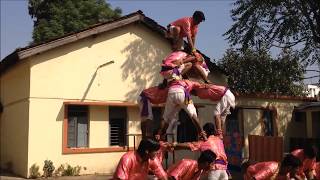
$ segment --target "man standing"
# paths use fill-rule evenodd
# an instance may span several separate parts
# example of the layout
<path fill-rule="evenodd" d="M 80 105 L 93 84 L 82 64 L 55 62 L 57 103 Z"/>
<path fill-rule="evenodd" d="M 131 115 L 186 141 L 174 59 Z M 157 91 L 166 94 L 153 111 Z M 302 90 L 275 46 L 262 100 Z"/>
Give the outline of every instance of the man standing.
<path fill-rule="evenodd" d="M 186 37 L 189 44 L 190 48 L 192 51 L 192 53 L 196 53 L 195 45 L 197 30 L 198 32 L 198 25 L 203 21 L 205 21 L 205 17 L 203 12 L 201 11 L 195 11 L 192 17 L 185 17 L 177 20 L 171 23 L 167 26 L 168 30 L 168 35 L 167 33 L 168 38 L 172 38 L 173 42 L 172 49 L 175 50 L 180 50 L 183 44 L 183 38 Z"/>

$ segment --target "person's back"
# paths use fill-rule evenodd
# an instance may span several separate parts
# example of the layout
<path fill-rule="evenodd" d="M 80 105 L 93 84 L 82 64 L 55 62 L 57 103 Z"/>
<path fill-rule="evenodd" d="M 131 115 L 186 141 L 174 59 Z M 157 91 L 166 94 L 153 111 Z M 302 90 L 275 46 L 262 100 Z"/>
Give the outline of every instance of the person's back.
<path fill-rule="evenodd" d="M 302 168 L 300 168 L 300 174 L 305 174 L 306 177 L 312 179 L 313 177 L 314 172 L 316 163 L 316 152 L 312 145 L 307 144 L 303 149 L 297 149 L 291 152 L 291 154 L 298 158 L 299 158 L 302 163 Z"/>
<path fill-rule="evenodd" d="M 174 177 L 175 180 L 191 180 L 195 178 L 193 177 L 200 177 L 198 176 L 202 173 L 198 169 L 197 161 L 196 160 L 186 159 L 182 159 L 182 160 L 170 167 L 167 171 L 168 176 L 173 177 Z"/>
<path fill-rule="evenodd" d="M 251 178 L 255 178 L 255 180 L 265 180 L 275 178 L 279 170 L 279 163 L 274 161 L 270 161 L 266 162 L 259 162 L 255 164 L 251 165 L 247 168 L 246 176 L 245 180 L 250 180 Z"/>
<path fill-rule="evenodd" d="M 205 150 L 207 151 L 201 152 L 200 156 L 197 161 L 189 159 L 183 159 L 169 168 L 167 172 L 169 177 L 174 180 L 199 180 L 202 175 L 210 169 L 210 164 L 212 164 L 216 158 L 216 157 L 215 153 L 209 150 Z"/>
<path fill-rule="evenodd" d="M 195 88 L 195 92 L 197 96 L 201 99 L 207 99 L 213 101 L 219 101 L 224 95 L 228 89 L 227 87 L 213 84 L 208 84 L 210 85 Z"/>
<path fill-rule="evenodd" d="M 170 23 L 171 25 L 180 27 L 181 29 L 179 36 L 182 37 L 187 37 L 187 35 L 194 36 L 197 34 L 198 30 L 198 25 L 195 25 L 192 17 L 184 17 L 179 19 L 178 19 L 171 23 Z"/>
<path fill-rule="evenodd" d="M 130 151 L 124 154 L 121 158 L 118 164 L 115 172 L 113 176 L 113 180 L 138 180 L 147 179 L 149 170 L 151 170 L 158 178 L 166 180 L 167 176 L 162 167 L 159 161 L 156 157 L 156 152 L 160 149 L 160 144 L 150 139 L 142 139 L 137 150 L 135 151 Z"/>
<path fill-rule="evenodd" d="M 129 151 L 122 156 L 114 174 L 114 179 L 132 180 L 136 180 L 143 179 L 147 178 L 148 174 L 149 165 L 149 161 L 143 163 L 142 160 L 137 153 L 138 152 L 133 151 Z"/>

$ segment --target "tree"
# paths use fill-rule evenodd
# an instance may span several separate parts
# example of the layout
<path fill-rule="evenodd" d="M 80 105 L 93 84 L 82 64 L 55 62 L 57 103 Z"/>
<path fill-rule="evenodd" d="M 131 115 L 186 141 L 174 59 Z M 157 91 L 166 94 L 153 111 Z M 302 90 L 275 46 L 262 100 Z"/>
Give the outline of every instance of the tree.
<path fill-rule="evenodd" d="M 248 49 L 244 52 L 238 50 L 230 49 L 226 51 L 224 56 L 218 65 L 229 74 L 228 80 L 228 84 L 230 88 L 241 93 L 251 94 L 252 93 L 270 93 L 274 94 L 295 96 L 304 95 L 303 90 L 304 90 L 302 81 L 304 72 L 304 67 L 299 62 L 298 54 L 290 50 L 285 50 L 275 59 L 273 59 L 267 50 L 262 50 L 256 51 Z"/>
<path fill-rule="evenodd" d="M 33 39 L 35 43 L 37 43 L 49 40 L 69 33 L 76 32 L 85 28 L 91 25 L 110 20 L 120 17 L 121 13 L 121 8 L 115 8 L 115 10 L 112 10 L 109 4 L 104 0 L 29 0 L 29 5 L 28 7 L 30 16 L 34 19 Z"/>
<path fill-rule="evenodd" d="M 320 0 L 238 0 L 234 3 L 235 7 L 231 12 L 231 16 L 234 22 L 231 28 L 224 34 L 233 46 L 240 45 L 242 50 L 252 47 L 260 47 L 262 44 L 265 48 L 269 49 L 273 47 L 284 48 L 292 48 L 299 49 L 299 57 L 307 64 L 312 64 L 316 62 L 320 64 Z"/>

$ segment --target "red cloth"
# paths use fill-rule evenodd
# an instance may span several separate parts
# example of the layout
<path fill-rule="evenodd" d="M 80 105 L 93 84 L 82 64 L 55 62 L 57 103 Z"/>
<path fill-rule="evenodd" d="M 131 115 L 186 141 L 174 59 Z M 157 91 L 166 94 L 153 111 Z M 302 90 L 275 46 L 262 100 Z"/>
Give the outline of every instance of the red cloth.
<path fill-rule="evenodd" d="M 317 162 L 315 166 L 315 178 L 318 180 L 320 180 L 320 162 Z"/>
<path fill-rule="evenodd" d="M 277 172 L 278 172 L 280 167 L 278 162 L 270 161 L 266 162 L 260 162 L 249 166 L 246 173 L 246 178 L 250 179 L 250 178 L 254 177 L 257 180 L 266 180 L 276 176 Z"/>
<path fill-rule="evenodd" d="M 118 178 L 122 180 L 138 180 L 147 179 L 148 173 L 149 169 L 150 170 L 158 177 L 162 177 L 166 176 L 166 174 L 157 158 L 153 159 L 155 160 L 150 160 L 146 162 L 142 162 L 141 158 L 136 151 L 130 151 L 126 153 L 121 157 L 121 158 L 115 172 L 113 176 L 116 180 Z"/>
<path fill-rule="evenodd" d="M 211 165 L 211 169 L 218 170 L 225 170 L 227 169 L 227 165 L 228 163 L 227 158 L 224 147 L 223 141 L 217 136 L 212 135 L 205 141 L 200 141 L 196 142 L 188 143 L 189 146 L 192 151 L 196 151 L 198 150 L 202 152 L 206 150 L 210 150 L 216 154 L 217 156 L 216 160 L 222 160 L 226 163 L 224 164 L 214 163 Z"/>
<path fill-rule="evenodd" d="M 182 159 L 182 160 L 170 167 L 167 172 L 168 172 L 168 176 L 174 177 L 175 179 L 176 180 L 199 180 L 201 175 L 201 171 L 198 170 L 198 166 L 197 161 L 189 159 Z"/>
<path fill-rule="evenodd" d="M 224 86 L 216 85 L 212 84 L 208 86 L 210 87 L 209 88 L 205 86 L 200 86 L 195 88 L 196 93 L 199 98 L 202 99 L 207 99 L 213 101 L 219 101 L 223 96 L 226 92 L 228 88 Z"/>
<path fill-rule="evenodd" d="M 168 92 L 168 88 L 163 89 L 159 89 L 158 86 L 154 86 L 156 87 L 151 87 L 142 91 L 143 94 L 144 92 L 144 94 L 149 100 L 152 104 L 161 104 L 166 102 L 166 100 Z"/>
<path fill-rule="evenodd" d="M 304 153 L 303 149 L 297 149 L 291 152 L 291 154 L 295 156 L 301 160 L 302 164 L 302 168 L 300 170 L 301 172 L 299 173 L 302 173 L 306 171 L 311 171 L 315 169 L 316 163 L 316 158 L 310 159 L 305 156 Z"/>
<path fill-rule="evenodd" d="M 187 35 L 190 35 L 191 37 L 195 37 L 198 31 L 198 25 L 194 25 L 192 17 L 183 17 L 185 18 L 181 18 L 171 23 L 170 24 L 174 26 L 177 26 L 181 28 L 180 35 L 180 37 L 187 37 Z"/>

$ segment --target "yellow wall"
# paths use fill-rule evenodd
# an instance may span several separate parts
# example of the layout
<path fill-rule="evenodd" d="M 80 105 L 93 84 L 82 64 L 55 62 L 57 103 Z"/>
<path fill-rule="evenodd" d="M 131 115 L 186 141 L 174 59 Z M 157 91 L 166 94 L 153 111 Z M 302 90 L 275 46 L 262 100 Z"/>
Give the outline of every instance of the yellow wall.
<path fill-rule="evenodd" d="M 62 126 L 64 110 L 63 105 L 63 101 L 77 100 L 90 101 L 111 101 L 120 102 L 124 101 L 135 102 L 138 94 L 145 88 L 156 84 L 162 80 L 159 75 L 160 63 L 165 56 L 170 52 L 170 46 L 163 38 L 152 32 L 142 25 L 130 25 L 130 26 L 99 35 L 94 38 L 90 37 L 72 44 L 66 45 L 33 57 L 31 61 L 30 114 L 30 124 L 28 160 L 28 167 L 35 163 L 42 167 L 44 159 L 51 159 L 56 167 L 64 163 L 75 165 L 85 166 L 87 170 L 81 173 L 112 173 L 120 157 L 124 153 L 99 153 L 77 154 L 62 155 Z M 100 106 L 90 106 L 90 114 L 89 147 L 95 148 L 100 147 L 108 147 L 109 125 L 107 120 L 108 114 L 108 108 Z M 129 122 L 128 123 L 129 133 L 140 133 L 139 118 L 138 107 L 130 107 L 128 111 Z M 115 63 L 97 69 L 97 67 L 111 60 Z M 133 139 L 131 138 L 128 144 L 133 145 Z"/>
<path fill-rule="evenodd" d="M 28 99 L 29 95 L 29 84 L 30 80 L 29 77 L 30 73 L 28 60 L 27 60 L 16 65 L 15 69 L 10 70 L 1 75 L 0 85 L 1 89 L 1 99 L 3 106 L 3 112 L 1 115 L 0 127 L 1 129 L 1 168 L 7 168 L 7 163 L 13 164 L 12 165 L 13 172 L 19 175 L 24 175 L 28 172 L 27 167 L 28 158 L 27 154 L 28 148 L 28 133 L 29 103 Z"/>
<path fill-rule="evenodd" d="M 294 106 L 298 106 L 300 104 L 304 101 L 296 100 L 287 100 L 255 98 L 236 97 L 237 107 L 261 107 L 266 108 L 267 106 L 276 108 L 277 112 L 277 120 L 278 136 L 284 136 L 284 150 L 287 151 L 289 150 L 289 137 L 295 137 L 295 133 L 292 129 L 293 125 L 292 116 Z M 261 126 L 260 122 L 262 111 L 258 109 L 243 109 L 244 127 L 244 132 L 245 142 L 244 157 L 248 158 L 248 135 L 251 134 L 256 134 L 256 135 L 261 133 Z"/>
<path fill-rule="evenodd" d="M 30 102 L 30 117 L 33 117 L 30 121 L 29 146 L 29 163 L 28 167 L 35 163 L 42 168 L 44 160 L 48 159 L 53 161 L 55 167 L 57 167 L 61 164 L 67 163 L 73 166 L 77 166 L 86 167 L 87 170 L 81 170 L 81 173 L 85 174 L 104 173 L 112 173 L 120 158 L 123 153 L 122 152 L 112 153 L 98 153 L 76 154 L 62 154 L 62 125 L 64 114 L 63 100 L 32 99 Z M 109 147 L 109 137 L 108 106 L 90 106 L 89 117 L 89 148 L 102 148 Z M 139 128 L 136 117 L 132 114 L 137 114 L 137 107 L 128 107 L 128 129 L 130 126 L 130 133 L 136 133 Z M 131 139 L 129 143 L 133 147 L 133 140 Z M 42 107 L 41 111 L 37 110 Z"/>

